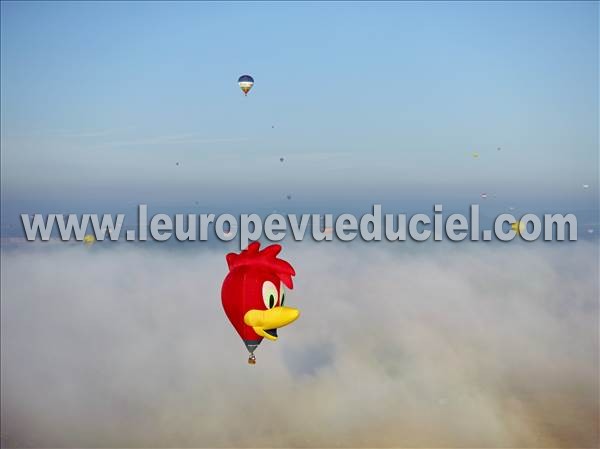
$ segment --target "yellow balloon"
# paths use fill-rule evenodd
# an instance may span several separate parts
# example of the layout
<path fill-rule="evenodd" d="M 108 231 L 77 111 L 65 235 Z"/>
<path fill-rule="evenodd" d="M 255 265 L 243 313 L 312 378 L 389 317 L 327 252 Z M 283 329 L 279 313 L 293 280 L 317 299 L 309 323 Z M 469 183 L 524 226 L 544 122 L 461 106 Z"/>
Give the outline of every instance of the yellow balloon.
<path fill-rule="evenodd" d="M 521 221 L 517 221 L 517 222 L 511 224 L 511 229 L 516 232 L 517 235 L 519 235 L 526 229 L 526 225 L 522 222 Z"/>
<path fill-rule="evenodd" d="M 86 234 L 88 235 L 85 235 L 83 240 L 84 244 L 89 245 L 90 245 L 96 242 L 96 240 L 95 236 L 91 234 Z"/>

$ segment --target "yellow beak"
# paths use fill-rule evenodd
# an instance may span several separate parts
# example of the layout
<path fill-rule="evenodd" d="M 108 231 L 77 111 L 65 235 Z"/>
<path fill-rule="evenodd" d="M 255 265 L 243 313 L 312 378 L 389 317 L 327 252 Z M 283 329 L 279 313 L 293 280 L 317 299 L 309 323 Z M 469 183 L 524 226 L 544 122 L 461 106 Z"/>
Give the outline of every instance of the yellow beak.
<path fill-rule="evenodd" d="M 252 327 L 256 334 L 270 340 L 277 340 L 277 328 L 285 326 L 296 320 L 300 314 L 299 310 L 290 307 L 281 306 L 266 310 L 251 310 L 246 313 L 244 317 L 245 324 Z"/>

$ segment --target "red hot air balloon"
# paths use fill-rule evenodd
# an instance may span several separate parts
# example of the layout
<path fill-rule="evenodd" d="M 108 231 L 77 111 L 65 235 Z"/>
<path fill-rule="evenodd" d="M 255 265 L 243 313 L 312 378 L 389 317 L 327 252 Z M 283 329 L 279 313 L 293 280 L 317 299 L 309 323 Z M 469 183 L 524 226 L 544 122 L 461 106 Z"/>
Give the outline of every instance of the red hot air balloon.
<path fill-rule="evenodd" d="M 274 341 L 278 339 L 277 329 L 287 325 L 296 320 L 300 313 L 297 309 L 285 306 L 285 287 L 292 289 L 295 272 L 292 266 L 287 262 L 276 257 L 281 250 L 281 246 L 277 244 L 271 245 L 259 252 L 260 246 L 259 242 L 254 242 L 239 254 L 231 253 L 226 255 L 229 271 L 223 283 L 221 293 L 223 307 L 228 318 L 242 339 L 250 355 L 248 361 L 251 365 L 255 363 L 254 351 L 264 338 Z"/>

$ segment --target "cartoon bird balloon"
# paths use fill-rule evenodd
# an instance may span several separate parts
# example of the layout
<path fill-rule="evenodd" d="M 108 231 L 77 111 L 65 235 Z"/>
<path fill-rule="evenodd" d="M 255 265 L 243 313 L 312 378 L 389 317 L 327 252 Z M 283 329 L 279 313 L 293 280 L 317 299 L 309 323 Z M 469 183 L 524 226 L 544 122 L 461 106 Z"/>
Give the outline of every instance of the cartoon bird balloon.
<path fill-rule="evenodd" d="M 281 250 L 281 246 L 277 244 L 271 245 L 261 250 L 259 242 L 254 242 L 239 254 L 230 253 L 226 256 L 229 272 L 224 280 L 221 291 L 222 305 L 229 320 L 242 339 L 249 353 L 248 364 L 255 364 L 254 352 L 264 338 L 273 341 L 278 339 L 277 330 L 295 321 L 299 317 L 300 311 L 285 305 L 285 288 L 293 289 L 294 268 L 287 261 L 277 258 Z"/>

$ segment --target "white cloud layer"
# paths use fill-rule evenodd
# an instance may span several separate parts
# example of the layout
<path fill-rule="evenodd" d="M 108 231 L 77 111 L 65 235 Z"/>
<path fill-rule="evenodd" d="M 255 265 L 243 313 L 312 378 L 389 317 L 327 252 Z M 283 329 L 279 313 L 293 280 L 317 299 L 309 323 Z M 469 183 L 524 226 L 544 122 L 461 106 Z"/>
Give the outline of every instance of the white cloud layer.
<path fill-rule="evenodd" d="M 296 287 L 287 300 L 303 312 L 299 320 L 281 331 L 279 342 L 264 341 L 257 351 L 257 366 L 247 366 L 245 349 L 220 307 L 220 285 L 227 271 L 223 251 L 201 249 L 194 251 L 124 245 L 3 251 L 2 258 L 2 335 L 1 417 L 3 446 L 58 447 L 594 447 L 598 446 L 598 245 L 580 242 L 576 244 L 488 245 L 422 247 L 327 244 L 294 244 L 281 253 L 297 269 Z"/>

